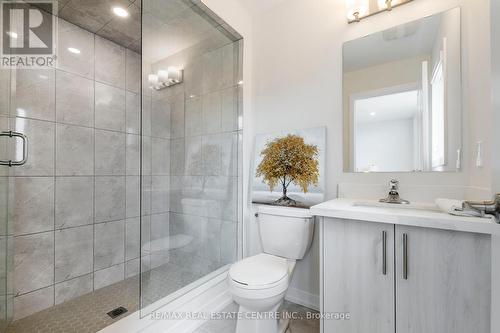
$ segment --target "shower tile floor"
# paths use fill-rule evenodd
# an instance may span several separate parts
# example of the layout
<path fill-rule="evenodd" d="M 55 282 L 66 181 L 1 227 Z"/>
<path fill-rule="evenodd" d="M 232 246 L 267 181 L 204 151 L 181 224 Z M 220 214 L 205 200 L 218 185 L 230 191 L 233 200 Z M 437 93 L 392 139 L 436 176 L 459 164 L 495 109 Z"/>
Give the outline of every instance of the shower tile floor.
<path fill-rule="evenodd" d="M 85 295 L 36 313 L 27 317 L 12 322 L 8 327 L 6 333 L 65 333 L 69 332 L 82 333 L 91 333 L 96 332 L 118 320 L 123 318 L 139 309 L 139 276 L 135 276 Z M 145 306 L 153 303 L 186 285 L 197 280 L 211 272 L 210 267 L 202 268 L 198 265 L 195 271 L 186 267 L 168 263 L 144 273 L 143 278 L 142 299 Z M 108 316 L 107 312 L 119 307 L 125 307 L 128 312 L 114 319 Z"/>
<path fill-rule="evenodd" d="M 6 333 L 94 333 L 125 317 L 139 309 L 139 276 L 135 276 L 50 308 L 13 322 L 8 327 Z M 145 305 L 150 304 L 168 295 L 189 283 L 209 273 L 199 269 L 195 272 L 191 272 L 174 264 L 166 264 L 143 274 L 143 300 Z M 207 322 L 194 333 L 235 333 L 236 320 L 215 320 Z M 319 332 L 319 320 L 292 320 L 287 333 L 312 333 Z M 289 302 L 285 302 L 281 311 L 296 312 L 303 314 L 314 311 Z M 129 311 L 115 319 L 108 316 L 107 312 L 121 306 Z M 237 312 L 237 305 L 233 303 L 223 311 L 227 312 Z"/>

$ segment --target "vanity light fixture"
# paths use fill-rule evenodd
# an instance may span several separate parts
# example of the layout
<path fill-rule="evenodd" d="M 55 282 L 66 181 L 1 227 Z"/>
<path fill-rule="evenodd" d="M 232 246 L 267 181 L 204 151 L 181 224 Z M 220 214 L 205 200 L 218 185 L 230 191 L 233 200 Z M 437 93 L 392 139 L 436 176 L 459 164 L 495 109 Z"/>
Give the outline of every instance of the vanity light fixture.
<path fill-rule="evenodd" d="M 160 70 L 155 74 L 150 74 L 148 77 L 149 84 L 151 89 L 160 90 L 183 82 L 183 70 L 175 67 L 170 67 L 166 70 Z"/>
<path fill-rule="evenodd" d="M 347 14 L 348 24 L 352 23 L 359 22 L 363 19 L 386 11 L 390 11 L 394 8 L 413 1 L 414 0 L 346 0 Z M 376 4 L 371 4 L 372 1 L 376 1 Z"/>
<path fill-rule="evenodd" d="M 125 9 L 121 7 L 113 7 L 113 13 L 117 16 L 124 18 L 128 17 L 130 15 L 128 11 Z"/>

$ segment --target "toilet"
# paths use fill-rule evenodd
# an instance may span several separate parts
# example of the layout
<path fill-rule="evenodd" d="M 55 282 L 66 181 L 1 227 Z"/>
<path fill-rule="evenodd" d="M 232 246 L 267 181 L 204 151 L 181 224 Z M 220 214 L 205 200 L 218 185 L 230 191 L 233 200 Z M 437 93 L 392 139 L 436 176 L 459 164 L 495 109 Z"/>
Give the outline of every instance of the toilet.
<path fill-rule="evenodd" d="M 239 305 L 239 309 L 236 333 L 283 333 L 288 329 L 289 320 L 277 320 L 276 314 L 284 299 L 292 277 L 297 260 L 302 259 L 307 252 L 311 244 L 314 230 L 314 224 L 313 217 L 308 209 L 273 206 L 258 206 L 258 222 L 260 237 L 263 253 L 244 259 L 232 265 L 228 274 L 229 290 L 235 302 Z"/>

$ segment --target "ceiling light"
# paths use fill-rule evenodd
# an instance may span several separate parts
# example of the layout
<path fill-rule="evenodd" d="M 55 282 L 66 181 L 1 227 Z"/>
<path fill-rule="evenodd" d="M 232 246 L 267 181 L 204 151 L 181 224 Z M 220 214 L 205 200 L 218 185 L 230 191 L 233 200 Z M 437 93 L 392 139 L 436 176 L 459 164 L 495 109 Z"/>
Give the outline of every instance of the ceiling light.
<path fill-rule="evenodd" d="M 125 9 L 121 7 L 114 7 L 113 10 L 114 14 L 120 17 L 122 17 L 124 18 L 129 16 L 129 12 Z"/>
<path fill-rule="evenodd" d="M 70 48 L 69 46 L 68 51 L 75 54 L 80 54 L 81 52 L 79 49 L 71 47 Z"/>
<path fill-rule="evenodd" d="M 372 112 L 371 111 L 370 116 L 375 116 L 376 114 L 376 112 Z"/>
<path fill-rule="evenodd" d="M 15 32 L 7 31 L 9 32 L 6 32 L 7 35 L 14 39 L 17 39 L 18 38 L 18 34 Z"/>

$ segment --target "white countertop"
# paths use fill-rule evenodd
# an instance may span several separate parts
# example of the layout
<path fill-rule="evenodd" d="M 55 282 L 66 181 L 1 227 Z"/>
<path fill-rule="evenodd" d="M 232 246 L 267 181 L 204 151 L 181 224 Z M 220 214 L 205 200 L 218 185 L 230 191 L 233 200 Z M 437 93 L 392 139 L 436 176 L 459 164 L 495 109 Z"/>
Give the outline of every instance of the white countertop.
<path fill-rule="evenodd" d="M 373 207 L 354 205 L 364 200 L 344 199 L 335 199 L 311 207 L 311 213 L 316 216 L 382 223 L 422 227 L 488 234 L 500 234 L 500 224 L 496 223 L 494 218 L 463 217 L 451 215 L 443 212 L 426 210 L 401 208 Z"/>

